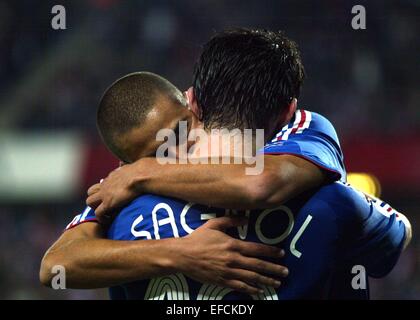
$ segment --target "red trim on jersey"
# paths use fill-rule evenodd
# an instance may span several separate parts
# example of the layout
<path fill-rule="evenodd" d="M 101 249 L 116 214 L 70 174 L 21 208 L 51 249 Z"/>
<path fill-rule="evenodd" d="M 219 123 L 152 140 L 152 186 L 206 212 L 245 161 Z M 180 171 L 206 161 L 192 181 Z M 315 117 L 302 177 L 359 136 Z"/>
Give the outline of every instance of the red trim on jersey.
<path fill-rule="evenodd" d="M 332 173 L 339 176 L 338 177 L 337 181 L 338 180 L 341 178 L 341 174 L 340 172 L 324 166 L 318 163 L 314 160 L 310 158 L 300 154 L 297 154 L 285 152 L 270 152 L 268 153 L 263 153 L 266 155 L 291 155 L 308 161 L 320 168 L 324 170 Z"/>
<path fill-rule="evenodd" d="M 64 229 L 63 233 L 64 232 L 73 228 L 86 222 L 95 222 L 100 224 L 98 220 L 96 219 L 98 218 L 88 218 L 90 219 L 86 219 L 81 222 L 77 223 L 78 224 L 73 224 L 65 229 Z"/>
<path fill-rule="evenodd" d="M 291 135 L 296 133 L 299 128 L 303 127 L 304 124 L 306 120 L 306 112 L 304 110 L 300 110 L 301 112 L 300 111 L 301 117 L 301 119 L 297 127 L 293 128 L 290 134 Z"/>

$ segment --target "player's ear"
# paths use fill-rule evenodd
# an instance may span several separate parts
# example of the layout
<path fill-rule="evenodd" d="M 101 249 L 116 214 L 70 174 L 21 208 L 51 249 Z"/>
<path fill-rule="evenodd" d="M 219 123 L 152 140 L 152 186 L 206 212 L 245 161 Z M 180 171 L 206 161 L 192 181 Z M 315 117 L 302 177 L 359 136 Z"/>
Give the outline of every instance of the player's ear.
<path fill-rule="evenodd" d="M 286 110 L 286 114 L 285 121 L 286 119 L 285 123 L 289 123 L 293 116 L 296 111 L 297 107 L 297 99 L 295 98 L 294 97 L 288 106 Z"/>
<path fill-rule="evenodd" d="M 197 101 L 195 97 L 193 87 L 190 87 L 185 93 L 188 103 L 188 107 L 195 115 L 198 119 L 201 119 L 201 110 L 198 105 Z"/>

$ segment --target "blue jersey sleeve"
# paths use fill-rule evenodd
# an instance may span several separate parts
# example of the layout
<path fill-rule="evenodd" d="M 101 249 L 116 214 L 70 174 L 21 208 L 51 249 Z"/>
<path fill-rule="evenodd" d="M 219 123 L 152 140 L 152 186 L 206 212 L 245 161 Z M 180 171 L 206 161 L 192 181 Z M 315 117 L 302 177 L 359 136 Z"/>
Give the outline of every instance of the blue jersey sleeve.
<path fill-rule="evenodd" d="M 338 137 L 332 124 L 324 117 L 316 113 L 304 110 L 297 110 L 294 117 L 291 122 L 282 129 L 271 142 L 267 143 L 263 150 L 263 154 L 288 154 L 298 156 L 311 162 L 327 172 L 332 181 L 339 180 L 346 181 L 346 174 L 343 157 Z"/>
<path fill-rule="evenodd" d="M 68 230 L 83 223 L 88 222 L 98 222 L 97 217 L 96 219 L 95 213 L 93 209 L 89 207 L 86 207 L 84 211 L 81 213 L 75 216 L 70 223 L 66 226 L 65 230 Z"/>
<path fill-rule="evenodd" d="M 306 263 L 313 277 L 317 277 L 321 280 L 325 279 L 325 271 L 330 274 L 329 281 L 325 281 L 328 297 L 335 298 L 365 299 L 368 295 L 368 290 L 354 290 L 351 286 L 352 268 L 358 264 L 365 268 L 367 277 L 383 277 L 394 267 L 401 253 L 405 239 L 405 225 L 398 212 L 382 201 L 371 197 L 341 182 L 336 182 L 321 188 L 305 205 L 301 210 L 299 214 L 307 212 L 312 216 L 311 222 L 299 241 L 303 252 L 308 253 L 300 263 L 293 266 L 293 260 L 290 264 L 290 270 L 297 269 Z M 298 215 L 297 219 L 303 219 Z M 302 274 L 306 273 L 302 269 Z"/>
<path fill-rule="evenodd" d="M 353 233 L 354 243 L 349 247 L 348 254 L 348 258 L 365 267 L 369 276 L 377 278 L 383 277 L 390 272 L 395 265 L 402 251 L 405 239 L 405 225 L 399 212 L 398 212 L 382 200 L 371 197 L 360 192 L 361 195 L 355 204 L 361 214 L 355 222 L 361 225 L 360 230 Z"/>

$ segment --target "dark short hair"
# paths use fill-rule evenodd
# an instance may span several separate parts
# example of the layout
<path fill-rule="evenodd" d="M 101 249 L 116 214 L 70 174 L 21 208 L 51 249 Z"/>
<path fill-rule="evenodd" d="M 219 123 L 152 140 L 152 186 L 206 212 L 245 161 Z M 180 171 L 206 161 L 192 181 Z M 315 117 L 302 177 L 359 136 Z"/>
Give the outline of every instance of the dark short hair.
<path fill-rule="evenodd" d="M 218 127 L 237 128 L 266 129 L 270 120 L 279 119 L 280 114 L 289 104 L 293 98 L 298 98 L 304 78 L 304 69 L 296 43 L 286 37 L 283 32 L 278 32 L 259 29 L 247 29 L 241 28 L 223 31 L 213 36 L 204 46 L 201 54 L 195 66 L 193 78 L 194 93 L 201 111 L 201 118 L 206 128 Z"/>
<path fill-rule="evenodd" d="M 100 101 L 97 113 L 97 127 L 104 142 L 110 150 L 122 160 L 125 158 L 117 141 L 118 136 L 126 133 L 133 129 L 141 126 L 144 122 L 148 113 L 153 107 L 158 96 L 163 95 L 173 100 L 181 101 L 182 97 L 182 93 L 172 84 L 167 80 L 155 74 L 148 72 L 135 72 L 127 75 L 117 80 L 106 90 Z"/>

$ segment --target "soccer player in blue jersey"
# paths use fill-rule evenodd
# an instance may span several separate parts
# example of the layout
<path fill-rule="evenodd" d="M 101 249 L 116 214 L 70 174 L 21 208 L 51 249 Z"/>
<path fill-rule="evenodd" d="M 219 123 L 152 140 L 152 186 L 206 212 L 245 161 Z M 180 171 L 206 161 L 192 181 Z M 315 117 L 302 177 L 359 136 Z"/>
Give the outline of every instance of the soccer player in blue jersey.
<path fill-rule="evenodd" d="M 291 119 L 290 123 L 283 128 L 277 138 L 273 139 L 273 142 L 266 147 L 266 152 L 273 154 L 289 154 L 293 155 L 292 158 L 296 158 L 300 157 L 304 158 L 303 163 L 313 163 L 317 169 L 331 179 L 335 179 L 339 177 L 345 177 L 345 172 L 342 163 L 341 155 L 341 151 L 339 149 L 339 145 L 338 140 L 332 127 L 326 119 L 316 114 L 305 111 L 301 111 L 295 112 L 296 104 L 296 99 L 290 99 L 290 104 L 288 104 L 288 108 L 284 112 L 285 117 L 283 117 L 282 123 L 287 118 Z M 299 292 L 299 289 L 290 289 L 284 292 L 289 292 L 290 296 L 284 296 L 285 298 L 290 297 L 312 297 L 314 293 L 314 296 L 320 297 L 319 291 L 306 289 L 304 293 L 301 288 Z M 398 230 L 396 238 L 395 242 L 390 241 L 389 247 L 392 249 L 396 247 L 401 248 L 401 244 L 404 238 L 404 234 L 400 231 L 405 229 L 401 227 L 401 223 L 395 223 L 396 227 L 392 229 Z M 198 104 L 193 102 L 195 101 L 193 94 L 190 89 L 189 94 L 191 103 L 192 101 L 192 106 L 195 110 L 201 119 L 201 112 L 205 112 L 198 108 Z M 275 205 L 280 201 L 277 193 L 276 196 L 272 196 L 264 198 L 265 200 L 268 199 L 272 201 L 271 205 Z M 88 217 L 90 212 L 88 210 L 83 216 L 79 216 L 79 221 L 75 221 L 75 225 L 81 222 L 86 221 L 86 217 Z M 133 230 L 131 230 L 132 234 L 143 235 L 143 236 L 148 232 L 146 227 L 146 229 L 138 230 L 133 233 Z M 131 157 L 136 148 L 131 147 L 131 150 L 127 148 L 128 153 L 125 154 L 125 159 L 130 160 L 130 150 L 131 152 Z M 292 239 L 290 245 L 292 249 L 293 239 L 298 239 L 302 234 L 299 235 L 300 228 Z M 256 206 L 257 201 L 254 201 L 253 204 L 249 204 L 249 206 L 246 204 L 242 204 L 245 208 L 250 207 Z M 215 119 L 218 119 L 216 123 L 223 126 L 224 125 L 220 122 L 224 121 L 216 116 Z M 391 255 L 398 256 L 398 250 L 391 251 L 390 249 Z M 320 261 L 330 266 L 332 265 L 325 259 L 320 259 Z M 227 190 L 232 194 L 235 199 L 239 198 L 238 196 L 233 194 L 235 190 Z M 133 140 L 137 136 L 135 132 L 130 132 L 134 134 L 130 135 Z M 224 120 L 230 122 L 229 116 L 231 113 L 227 112 L 227 118 Z M 256 36 L 260 41 L 259 36 L 269 36 L 265 34 L 258 35 L 258 32 Z M 370 250 L 375 249 L 375 246 L 370 243 Z M 291 281 L 286 283 L 290 288 L 290 282 L 292 285 L 295 281 Z M 250 115 L 248 121 L 256 120 Z M 326 242 L 331 241 L 332 238 L 326 237 Z M 325 250 L 334 250 L 330 247 L 326 246 Z M 277 157 L 280 158 L 285 159 L 290 158 L 287 156 Z M 226 206 L 228 207 L 232 205 L 229 203 L 230 199 L 227 199 L 228 204 Z M 216 190 L 215 193 L 220 195 L 220 190 Z M 221 196 L 217 201 L 224 201 Z M 301 227 L 303 228 L 304 225 L 307 220 L 306 218 Z M 297 190 L 288 191 L 292 194 Z M 252 241 L 252 232 L 250 232 L 251 238 L 248 239 Z M 132 156 L 131 161 L 135 160 L 136 158 Z M 255 233 L 255 237 L 259 237 L 256 231 Z M 304 133 L 306 132 L 307 136 L 305 140 Z M 295 208 L 300 213 L 299 207 Z M 215 201 L 213 198 L 207 201 Z M 181 182 L 180 187 L 184 188 Z M 295 93 L 290 96 L 292 97 L 295 96 Z M 148 205 L 153 206 L 153 202 Z M 336 229 L 337 233 L 341 229 Z M 316 234 L 320 234 L 319 229 Z M 269 239 L 269 237 L 266 237 L 262 239 Z M 294 274 L 300 274 L 302 277 L 302 273 L 296 273 Z M 315 275 L 312 279 L 316 280 Z M 244 34 L 240 34 L 239 36 L 244 36 Z M 247 115 L 242 113 L 243 117 Z M 274 169 L 274 175 L 275 176 L 276 171 Z M 183 214 L 178 212 L 177 214 L 179 215 Z M 274 296 L 273 292 L 271 291 L 272 296 Z M 167 235 L 172 236 L 168 232 Z M 240 121 L 241 116 L 238 116 Z M 249 123 L 244 125 L 249 126 Z M 245 198 L 244 202 L 248 201 Z M 297 249 L 296 253 L 300 252 Z M 131 191 L 132 194 L 136 192 Z M 239 205 L 235 207 L 242 207 Z M 314 205 L 315 210 L 316 209 L 316 205 Z M 296 217 L 300 216 L 298 213 Z M 274 114 L 273 110 L 270 111 Z M 285 164 L 286 160 L 282 163 Z M 322 211 L 321 209 L 316 212 Z M 210 120 L 213 117 L 209 117 Z M 257 119 L 255 123 L 258 123 Z M 131 139 L 125 139 L 126 141 Z M 307 144 L 306 141 L 310 141 Z M 217 181 L 217 175 L 216 177 L 216 183 Z M 258 188 L 261 185 L 257 185 Z M 160 201 L 158 198 L 156 201 Z M 312 203 L 309 200 L 308 203 Z M 122 214 L 121 217 L 125 217 Z M 139 219 L 139 215 L 136 219 Z M 194 219 L 193 221 L 190 223 L 194 223 Z M 255 224 L 257 226 L 257 220 Z M 138 150 L 134 152 L 139 152 Z M 119 222 L 117 220 L 115 223 Z M 121 233 L 118 235 L 121 236 Z M 275 294 L 278 296 L 278 293 Z M 293 159 L 297 161 L 299 160 Z M 311 187 L 310 185 L 308 189 Z M 308 273 L 309 275 L 312 273 Z M 297 286 L 298 282 L 296 282 Z M 141 233 L 134 233 L 139 232 Z M 112 144 L 111 147 L 112 150 Z M 327 199 L 329 198 L 325 197 Z M 290 223 L 290 217 L 289 220 Z M 197 218 L 196 221 L 197 224 Z"/>
<path fill-rule="evenodd" d="M 57 250 L 58 245 L 54 246 L 44 258 L 41 271 L 41 280 L 47 284 L 51 275 L 49 266 L 57 259 L 62 261 L 67 258 L 67 268 L 74 270 L 67 279 L 75 285 L 87 287 L 107 284 L 110 279 L 115 282 L 128 281 L 134 277 L 141 278 L 165 273 L 169 269 L 179 269 L 199 279 L 211 281 L 245 291 L 255 290 L 255 282 L 251 284 L 247 282 L 237 273 L 224 267 L 226 253 L 233 251 L 216 245 L 228 240 L 221 234 L 214 238 L 215 245 L 202 253 L 196 258 L 216 267 L 196 266 L 187 259 L 188 254 L 174 255 L 182 250 L 175 250 L 170 246 L 180 241 L 168 241 L 167 250 L 164 243 L 147 243 L 120 247 L 122 244 L 103 241 L 96 242 L 90 247 L 77 245 L 85 242 L 87 236 L 101 236 L 102 232 L 97 225 L 94 229 L 84 223 L 79 227 L 73 228 L 71 232 L 66 232 L 60 240 L 68 240 L 73 244 L 59 247 L 68 249 L 68 253 L 64 255 L 62 250 Z M 205 178 L 197 187 L 208 193 L 213 193 L 212 199 L 219 198 L 215 203 L 226 201 L 246 207 L 264 207 L 267 201 L 281 202 L 298 194 L 305 190 L 321 185 L 329 180 L 324 172 L 315 165 L 298 157 L 286 156 L 264 156 L 266 170 L 259 176 L 245 176 L 243 166 L 224 166 L 228 172 L 236 173 L 236 178 L 222 172 L 213 172 L 211 177 L 231 177 L 226 180 L 221 180 L 212 186 Z M 153 156 L 157 148 L 156 133 L 160 128 L 175 128 L 180 120 L 192 121 L 192 113 L 178 105 L 173 108 L 165 108 L 167 101 L 152 104 L 142 113 L 137 113 L 127 107 L 134 101 L 146 103 L 156 97 L 148 91 L 135 99 L 126 90 L 115 102 L 121 104 L 116 113 L 124 112 L 129 118 L 124 126 L 117 122 L 116 132 L 119 138 L 124 140 L 129 152 L 128 157 L 122 159 L 129 161 L 146 156 Z M 261 91 L 261 83 L 256 86 L 258 94 L 251 97 L 259 100 L 259 117 L 265 120 L 271 131 L 287 121 L 293 116 L 293 107 L 296 107 L 296 99 L 286 98 L 292 103 L 283 106 L 285 95 L 297 98 L 303 79 L 303 67 L 295 44 L 279 33 L 271 33 L 268 41 L 275 41 L 281 46 L 270 63 L 281 63 L 288 71 L 287 78 L 278 74 L 272 83 Z M 100 279 L 93 277 L 98 274 L 95 261 L 104 257 L 104 255 L 95 256 L 90 249 L 105 246 L 115 248 L 110 256 L 112 261 L 121 261 L 128 256 L 133 258 L 118 265 L 114 263 L 106 276 Z M 258 272 L 268 271 L 276 275 L 282 275 L 283 268 L 266 264 L 255 259 L 242 266 L 243 269 L 254 271 L 254 275 L 260 279 Z M 210 234 L 216 234 L 210 227 L 196 232 L 185 250 L 197 247 L 209 247 L 204 243 Z M 247 243 L 242 243 L 234 250 L 244 255 L 256 257 L 255 247 Z M 133 130 L 132 123 L 146 117 L 145 125 L 138 131 Z M 245 111 L 237 110 L 241 118 L 253 111 L 249 99 Z M 258 246 L 260 255 L 273 255 L 267 247 Z M 224 182 L 234 183 L 235 192 L 223 185 Z M 264 54 L 271 55 L 271 48 L 262 46 Z M 113 143 L 107 143 L 116 155 L 122 154 L 113 147 Z M 86 214 L 78 216 L 79 221 L 86 222 Z M 140 258 L 146 261 L 140 266 L 134 262 Z M 266 100 L 267 110 L 263 109 L 266 94 L 271 96 Z M 217 224 L 220 229 L 220 222 L 209 222 L 212 227 Z M 115 118 L 112 113 L 108 120 L 111 124 Z M 135 197 L 137 193 L 132 190 L 128 197 Z M 178 94 L 171 97 L 171 101 L 179 99 Z M 160 254 L 147 255 L 151 250 Z M 163 259 L 169 253 L 172 259 Z M 127 89 L 135 89 L 135 84 Z M 283 61 L 286 55 L 290 58 Z M 236 99 L 240 98 L 238 91 Z M 127 267 L 130 261 L 132 267 Z M 228 225 L 234 223 L 229 220 Z M 76 243 L 73 237 L 78 238 Z M 205 191 L 206 186 L 211 187 Z M 230 103 L 229 108 L 234 106 Z"/>
<path fill-rule="evenodd" d="M 243 213 L 249 220 L 247 224 L 239 227 L 229 234 L 235 237 L 249 241 L 281 246 L 288 252 L 282 263 L 288 267 L 290 274 L 279 289 L 269 285 L 263 286 L 262 292 L 252 294 L 252 298 L 261 299 L 358 298 L 368 298 L 368 283 L 360 288 L 354 287 L 352 270 L 357 265 L 365 269 L 365 275 L 380 277 L 387 273 L 394 265 L 401 251 L 409 239 L 403 217 L 388 206 L 354 190 L 349 186 L 336 182 L 315 191 L 309 192 L 273 209 L 248 211 Z M 189 203 L 180 200 L 152 195 L 145 195 L 138 198 L 121 211 L 107 232 L 108 238 L 119 240 L 152 240 L 186 236 L 210 218 L 225 215 L 227 210 Z M 181 273 L 177 273 L 151 279 L 130 282 L 112 288 L 111 292 L 114 297 L 116 292 L 121 293 L 117 298 L 142 299 L 245 299 L 249 297 L 225 287 L 195 281 Z M 291 152 L 299 146 L 305 151 L 305 140 L 301 141 L 292 137 L 288 143 L 269 143 L 264 149 L 269 153 L 282 151 L 291 143 Z M 67 228 L 79 228 L 83 222 L 95 219 L 94 211 L 88 208 L 82 215 L 78 216 Z M 311 149 L 314 154 L 305 154 L 324 166 L 328 164 L 324 155 L 315 149 Z M 107 129 L 99 121 L 99 126 L 104 134 Z M 103 269 L 104 260 L 98 262 L 99 268 Z M 234 269 L 238 267 L 233 260 L 230 265 Z M 308 117 L 319 118 L 317 114 L 312 114 Z M 92 254 L 99 249 L 89 248 Z M 235 255 L 236 263 L 242 258 Z M 114 147 L 121 149 L 117 141 Z M 117 122 L 122 118 L 112 118 Z M 320 121 L 328 123 L 323 117 Z M 325 134 L 329 131 L 322 129 Z"/>
<path fill-rule="evenodd" d="M 292 271 L 279 290 L 275 285 L 264 285 L 262 291 L 250 295 L 257 299 L 348 298 L 366 298 L 368 294 L 367 286 L 357 291 L 352 285 L 352 270 L 354 266 L 361 266 L 366 269 L 366 275 L 381 276 L 385 274 L 392 268 L 409 237 L 405 230 L 404 218 L 388 206 L 377 202 L 345 185 L 337 182 L 300 196 L 284 205 L 271 209 L 243 212 L 249 219 L 247 224 L 239 227 L 229 234 L 235 237 L 250 241 L 274 245 L 280 245 L 288 251 L 283 263 Z M 180 200 L 152 195 L 145 195 L 136 199 L 119 214 L 107 233 L 109 239 L 124 240 L 148 240 L 187 236 L 209 218 L 226 215 L 226 210 L 188 203 Z M 111 296 L 116 298 L 143 299 L 245 299 L 249 297 L 228 288 L 192 280 L 181 273 L 145 280 L 131 282 L 111 288 Z M 94 256 L 103 255 L 102 259 L 96 262 L 96 272 L 105 274 L 110 284 L 117 284 L 112 274 L 106 270 L 105 266 L 111 266 L 110 258 L 105 254 L 107 250 L 115 251 L 114 247 L 89 247 L 89 253 Z M 84 222 L 96 220 L 94 213 L 89 207 L 83 214 L 79 215 L 69 224 L 68 228 L 80 229 Z M 313 154 L 305 154 L 324 166 L 328 165 L 325 155 L 312 148 Z M 264 149 L 269 153 L 282 151 L 288 143 L 278 144 L 277 140 L 273 143 L 269 143 Z M 301 145 L 304 151 L 305 142 L 290 138 L 291 150 Z M 234 270 L 243 257 L 236 255 L 230 265 Z M 90 273 L 89 268 L 81 271 L 87 281 L 88 275 L 94 279 L 99 276 Z M 107 129 L 99 121 L 99 126 L 104 134 Z M 312 113 L 309 117 L 318 119 L 319 115 Z M 142 77 L 150 75 L 138 74 L 129 77 Z M 114 147 L 121 149 L 117 141 Z M 118 122 L 122 117 L 112 118 Z M 329 124 L 323 117 L 319 120 Z M 60 259 L 67 259 L 64 255 Z"/>

